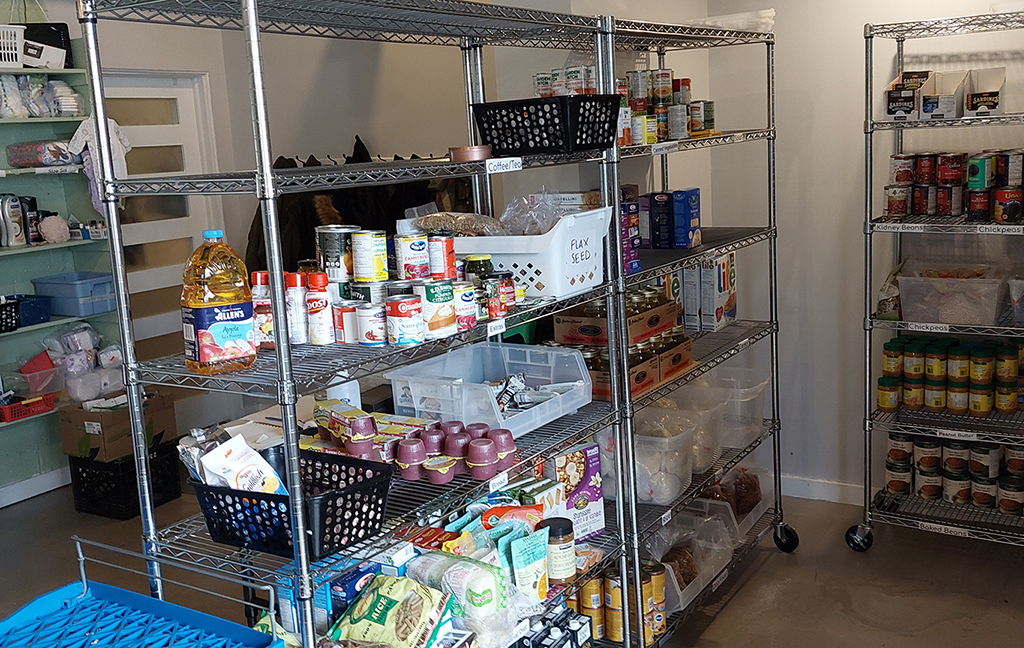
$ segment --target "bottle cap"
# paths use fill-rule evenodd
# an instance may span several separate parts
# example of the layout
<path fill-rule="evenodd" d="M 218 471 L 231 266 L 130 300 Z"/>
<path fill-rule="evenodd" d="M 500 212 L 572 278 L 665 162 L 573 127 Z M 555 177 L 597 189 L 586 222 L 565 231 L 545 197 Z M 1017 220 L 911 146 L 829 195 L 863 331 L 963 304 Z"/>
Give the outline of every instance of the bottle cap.
<path fill-rule="evenodd" d="M 259 285 L 260 286 L 265 286 L 269 285 L 269 275 L 268 271 L 253 271 L 251 274 L 251 282 L 253 286 Z"/>
<path fill-rule="evenodd" d="M 285 272 L 285 282 L 286 288 L 305 287 L 305 275 L 301 273 L 291 273 Z"/>
<path fill-rule="evenodd" d="M 549 637 L 556 639 L 562 637 L 562 632 L 560 628 L 556 627 L 552 627 L 549 631 Z"/>
<path fill-rule="evenodd" d="M 310 287 L 323 289 L 326 288 L 329 282 L 327 274 L 322 272 L 316 272 L 307 274 L 307 282 Z"/>
<path fill-rule="evenodd" d="M 217 238 L 224 238 L 223 230 L 204 230 L 202 234 L 204 239 Z"/>

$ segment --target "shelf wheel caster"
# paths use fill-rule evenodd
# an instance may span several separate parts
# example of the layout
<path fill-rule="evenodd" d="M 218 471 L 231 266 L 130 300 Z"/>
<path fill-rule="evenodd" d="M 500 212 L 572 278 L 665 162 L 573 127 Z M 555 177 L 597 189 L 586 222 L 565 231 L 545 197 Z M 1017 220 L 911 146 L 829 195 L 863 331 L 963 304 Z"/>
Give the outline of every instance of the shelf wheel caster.
<path fill-rule="evenodd" d="M 780 551 L 787 553 L 791 553 L 796 550 L 799 544 L 799 537 L 796 531 L 787 524 L 783 524 L 776 528 L 773 534 L 773 539 L 775 544 Z"/>
<path fill-rule="evenodd" d="M 873 543 L 873 536 L 871 530 L 867 530 L 862 536 L 861 532 L 860 525 L 854 525 L 849 528 L 845 535 L 845 539 L 848 546 L 854 551 L 862 553 L 868 551 L 871 547 Z"/>

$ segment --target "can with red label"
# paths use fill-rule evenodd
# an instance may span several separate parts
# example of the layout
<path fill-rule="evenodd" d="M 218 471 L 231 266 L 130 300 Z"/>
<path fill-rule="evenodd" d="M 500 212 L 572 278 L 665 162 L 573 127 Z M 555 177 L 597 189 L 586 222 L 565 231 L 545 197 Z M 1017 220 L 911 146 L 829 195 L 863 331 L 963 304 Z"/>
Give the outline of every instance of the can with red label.
<path fill-rule="evenodd" d="M 887 206 L 886 210 L 887 216 L 897 216 L 901 217 L 907 215 L 910 205 L 911 187 L 904 185 L 890 185 L 886 187 Z"/>
<path fill-rule="evenodd" d="M 1005 187 L 994 189 L 992 193 L 992 220 L 997 223 L 1006 224 L 1019 224 L 1022 220 L 1022 187 Z"/>
<path fill-rule="evenodd" d="M 937 183 L 940 185 L 946 185 L 950 186 L 961 185 L 964 183 L 964 174 L 965 156 L 961 153 L 945 153 L 938 155 L 937 161 Z"/>
<path fill-rule="evenodd" d="M 915 155 L 915 163 L 914 182 L 918 184 L 932 184 L 936 182 L 937 174 L 937 159 L 938 155 L 935 153 L 920 153 Z"/>
<path fill-rule="evenodd" d="M 657 69 L 653 71 L 653 97 L 655 106 L 667 106 L 672 104 L 673 94 L 673 69 Z"/>
<path fill-rule="evenodd" d="M 918 184 L 913 186 L 912 201 L 912 214 L 917 215 L 936 215 L 936 209 L 937 185 L 928 185 Z"/>
<path fill-rule="evenodd" d="M 500 282 L 499 294 L 505 306 L 506 312 L 510 309 L 515 307 L 516 303 L 515 285 L 512 273 L 507 271 L 500 271 L 487 276 L 490 278 L 497 278 Z"/>
<path fill-rule="evenodd" d="M 398 279 L 403 280 L 430 278 L 430 261 L 427 236 L 423 234 L 407 234 L 394 236 L 396 260 L 396 268 Z"/>
<path fill-rule="evenodd" d="M 967 189 L 967 221 L 976 222 L 986 222 L 990 220 L 991 210 L 991 192 L 987 189 Z"/>
<path fill-rule="evenodd" d="M 414 294 L 389 297 L 385 303 L 385 308 L 387 319 L 388 340 L 390 344 L 398 346 L 409 346 L 424 343 L 424 325 L 422 313 L 422 304 L 420 296 Z"/>
<path fill-rule="evenodd" d="M 361 305 L 367 303 L 360 300 L 343 300 L 333 303 L 332 310 L 335 342 L 340 343 L 357 343 L 357 331 L 356 308 Z"/>
<path fill-rule="evenodd" d="M 963 211 L 963 189 L 962 185 L 955 185 L 953 186 L 938 186 L 936 194 L 936 214 L 942 216 L 960 216 Z"/>
<path fill-rule="evenodd" d="M 488 315 L 490 319 L 502 318 L 506 316 L 507 312 L 506 303 L 502 296 L 501 283 L 501 279 L 491 275 L 489 275 L 482 280 L 482 286 L 486 294 Z"/>
<path fill-rule="evenodd" d="M 912 184 L 914 180 L 914 171 L 915 155 L 911 154 L 897 154 L 891 156 L 890 165 L 890 180 L 891 184 Z"/>
<path fill-rule="evenodd" d="M 474 286 L 471 282 L 460 281 L 453 284 L 453 291 L 454 297 L 457 328 L 459 332 L 469 330 L 475 327 L 478 315 L 476 298 Z"/>
<path fill-rule="evenodd" d="M 430 278 L 434 280 L 448 279 L 453 280 L 457 278 L 457 274 L 455 262 L 454 237 L 446 235 L 435 235 L 429 237 L 428 242 Z"/>

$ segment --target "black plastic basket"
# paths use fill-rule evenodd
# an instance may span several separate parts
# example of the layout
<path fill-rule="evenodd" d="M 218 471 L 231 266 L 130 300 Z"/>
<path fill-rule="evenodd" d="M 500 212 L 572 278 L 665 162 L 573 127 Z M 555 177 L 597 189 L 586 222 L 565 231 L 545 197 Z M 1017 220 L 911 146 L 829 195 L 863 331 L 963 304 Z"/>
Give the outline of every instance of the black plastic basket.
<path fill-rule="evenodd" d="M 355 459 L 347 456 L 300 450 L 300 465 L 310 541 L 309 548 L 313 560 L 319 560 L 353 543 L 369 538 L 378 533 L 384 521 L 387 498 L 393 467 L 387 464 Z M 293 556 L 289 498 L 285 495 L 259 493 L 205 485 L 192 481 L 211 538 L 217 542 L 287 557 Z"/>
<path fill-rule="evenodd" d="M 51 297 L 47 296 L 26 295 L 13 295 L 13 297 L 19 300 L 18 315 L 19 326 L 25 327 L 48 322 L 51 317 Z"/>
<path fill-rule="evenodd" d="M 616 95 L 574 95 L 473 104 L 473 114 L 482 143 L 490 145 L 492 156 L 522 156 L 536 154 L 554 154 L 608 148 L 615 145 L 620 96 Z"/>
<path fill-rule="evenodd" d="M 110 462 L 102 462 L 82 457 L 69 457 L 75 511 L 121 520 L 131 519 L 140 513 L 134 456 L 130 455 Z M 181 487 L 178 454 L 175 441 L 162 444 L 152 449 L 149 454 L 151 480 L 153 489 L 154 505 L 158 506 L 181 496 Z"/>
<path fill-rule="evenodd" d="M 7 301 L 0 305 L 0 333 L 4 333 L 13 331 L 19 328 L 19 300 L 11 300 L 9 296 Z"/>

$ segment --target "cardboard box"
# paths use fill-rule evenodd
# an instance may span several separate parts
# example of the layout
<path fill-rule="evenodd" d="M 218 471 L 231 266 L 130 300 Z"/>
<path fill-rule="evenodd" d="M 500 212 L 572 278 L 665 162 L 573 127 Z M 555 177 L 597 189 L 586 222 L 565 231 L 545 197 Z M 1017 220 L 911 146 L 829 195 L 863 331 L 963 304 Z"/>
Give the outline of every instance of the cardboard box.
<path fill-rule="evenodd" d="M 658 284 L 662 289 L 669 300 L 675 302 L 678 308 L 677 325 L 683 325 L 684 316 L 683 289 L 683 271 L 679 270 L 663 275 L 657 279 Z"/>
<path fill-rule="evenodd" d="M 968 75 L 968 71 L 952 71 L 948 72 L 935 72 L 926 84 L 921 88 L 921 118 L 925 120 L 936 119 L 955 119 L 963 116 L 964 102 L 963 94 L 965 81 Z"/>
<path fill-rule="evenodd" d="M 682 284 L 683 298 L 683 324 L 686 329 L 692 331 L 701 331 L 701 268 L 697 266 L 688 268 L 682 271 L 683 280 Z"/>
<path fill-rule="evenodd" d="M 692 339 L 687 338 L 685 341 L 673 348 L 658 355 L 659 372 L 658 385 L 662 384 L 680 375 L 690 368 L 693 364 Z"/>
<path fill-rule="evenodd" d="M 564 344 L 607 345 L 607 320 L 585 316 L 581 306 L 554 316 L 554 340 Z M 638 343 L 672 328 L 676 324 L 678 305 L 670 303 L 627 318 L 627 333 L 630 345 Z"/>
<path fill-rule="evenodd" d="M 932 75 L 932 71 L 905 71 L 890 83 L 888 88 L 884 93 L 884 107 L 882 113 L 883 121 L 916 121 L 920 120 L 921 94 L 921 88 L 927 84 Z"/>
<path fill-rule="evenodd" d="M 964 116 L 971 117 L 998 115 L 1003 114 L 1003 106 L 1002 97 L 1005 84 L 1006 67 L 971 70 L 968 74 L 965 86 L 964 101 Z"/>
<path fill-rule="evenodd" d="M 659 385 L 659 358 L 652 358 L 630 369 L 629 374 L 630 392 L 633 398 L 639 397 Z M 610 374 L 606 372 L 591 372 L 593 400 L 606 401 L 611 401 L 611 389 Z"/>
<path fill-rule="evenodd" d="M 700 192 L 699 187 L 673 191 L 673 244 L 676 249 L 689 249 L 701 245 L 700 212 Z"/>
<path fill-rule="evenodd" d="M 731 252 L 720 256 L 713 260 L 702 263 L 701 268 L 701 331 L 719 331 L 735 319 L 737 299 L 736 284 L 735 253 Z"/>
<path fill-rule="evenodd" d="M 651 197 L 648 195 L 638 197 L 638 224 L 640 239 L 640 247 L 643 249 L 648 249 L 652 247 L 651 238 Z"/>
<path fill-rule="evenodd" d="M 86 412 L 80 407 L 66 407 L 59 410 L 59 426 L 62 450 L 68 456 L 88 458 L 104 462 L 109 462 L 132 454 L 133 450 L 130 421 L 127 407 L 117 410 L 98 412 Z M 147 440 L 150 448 L 178 437 L 173 397 L 158 395 L 145 401 L 144 408 L 144 417 Z"/>
<path fill-rule="evenodd" d="M 655 249 L 674 249 L 674 232 L 673 215 L 672 194 L 668 193 L 650 193 L 651 247 Z"/>
<path fill-rule="evenodd" d="M 603 492 L 601 484 L 600 447 L 596 442 L 586 442 L 573 447 L 544 461 L 544 477 L 555 480 L 564 486 L 564 502 L 562 506 L 562 515 L 572 520 L 576 542 L 601 534 L 605 527 Z"/>

